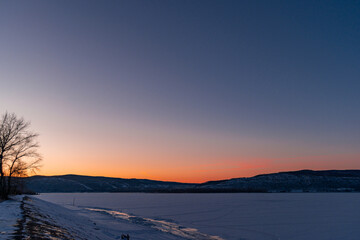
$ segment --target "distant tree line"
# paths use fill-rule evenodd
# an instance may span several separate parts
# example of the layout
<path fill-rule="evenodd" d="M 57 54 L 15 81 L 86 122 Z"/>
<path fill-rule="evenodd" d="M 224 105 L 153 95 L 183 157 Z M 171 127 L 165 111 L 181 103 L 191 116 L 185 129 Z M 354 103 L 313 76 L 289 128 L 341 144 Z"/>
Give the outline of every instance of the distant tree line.
<path fill-rule="evenodd" d="M 38 151 L 39 145 L 37 139 L 39 135 L 29 130 L 30 126 L 30 122 L 27 122 L 22 118 L 17 117 L 14 113 L 7 113 L 2 115 L 0 122 L 0 199 L 7 199 L 10 195 L 19 191 L 19 180 L 31 173 L 35 172 L 40 167 L 41 157 Z"/>

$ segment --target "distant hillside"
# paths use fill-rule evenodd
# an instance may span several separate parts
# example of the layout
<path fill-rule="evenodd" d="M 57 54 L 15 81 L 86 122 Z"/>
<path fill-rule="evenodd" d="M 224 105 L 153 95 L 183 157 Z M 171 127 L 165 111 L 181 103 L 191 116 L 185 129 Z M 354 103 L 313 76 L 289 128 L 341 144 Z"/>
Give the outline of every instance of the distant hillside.
<path fill-rule="evenodd" d="M 360 191 L 360 170 L 327 170 L 323 171 L 301 170 L 302 171 L 284 172 L 258 175 L 250 178 L 237 178 L 228 180 L 207 182 L 198 186 L 198 188 L 205 189 L 237 191 L 252 192 L 256 191 L 261 192 L 321 192 L 354 191 Z"/>
<path fill-rule="evenodd" d="M 26 188 L 32 191 L 41 193 L 58 192 L 336 192 L 353 191 L 360 192 L 360 170 L 329 170 L 323 171 L 301 170 L 302 171 L 284 172 L 258 175 L 250 178 L 239 178 L 217 181 L 211 181 L 200 184 L 191 184 L 172 182 L 157 181 L 142 179 L 129 179 L 72 175 L 54 176 L 35 176 L 24 179 Z"/>
<path fill-rule="evenodd" d="M 34 176 L 25 179 L 25 185 L 28 190 L 41 193 L 60 192 L 151 192 L 161 190 L 163 191 L 175 189 L 185 189 L 195 186 L 192 184 L 158 181 L 142 179 L 124 179 L 120 178 L 98 177 L 74 175 L 64 175 L 60 176 Z"/>

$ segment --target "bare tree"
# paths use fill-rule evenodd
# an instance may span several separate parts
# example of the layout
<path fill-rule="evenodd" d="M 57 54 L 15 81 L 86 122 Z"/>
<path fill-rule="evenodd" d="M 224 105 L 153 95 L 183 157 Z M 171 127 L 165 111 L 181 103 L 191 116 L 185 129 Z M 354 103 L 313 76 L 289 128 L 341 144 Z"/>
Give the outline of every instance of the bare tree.
<path fill-rule="evenodd" d="M 6 112 L 2 117 L 0 121 L 0 190 L 1 198 L 6 199 L 14 189 L 14 185 L 12 181 L 12 177 L 22 177 L 26 176 L 31 172 L 35 172 L 40 166 L 41 156 L 37 151 L 39 146 L 37 140 L 38 134 L 29 131 L 30 123 L 25 121 L 23 118 L 19 118 L 13 113 L 10 114 Z"/>

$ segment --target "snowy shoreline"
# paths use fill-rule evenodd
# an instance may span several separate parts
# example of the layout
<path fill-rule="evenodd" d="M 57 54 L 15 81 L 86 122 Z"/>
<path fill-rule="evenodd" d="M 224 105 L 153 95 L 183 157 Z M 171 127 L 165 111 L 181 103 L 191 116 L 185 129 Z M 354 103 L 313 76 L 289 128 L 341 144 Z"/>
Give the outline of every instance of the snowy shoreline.
<path fill-rule="evenodd" d="M 16 196 L 11 199 L 0 203 L 1 212 L 5 211 L 5 214 L 2 214 L 0 220 L 0 233 L 1 231 L 0 239 L 50 239 L 61 239 L 65 240 L 72 239 L 111 239 L 97 230 L 93 222 L 85 217 L 77 215 L 77 214 L 70 210 L 55 204 L 44 201 L 33 197 L 23 196 Z"/>
<path fill-rule="evenodd" d="M 79 208 L 75 206 L 66 206 L 66 207 L 39 199 L 33 196 L 16 196 L 11 199 L 0 203 L 0 211 L 6 214 L 1 214 L 0 221 L 0 239 L 50 239 L 57 239 L 68 240 L 72 239 L 89 240 L 100 240 L 121 239 L 122 234 L 129 234 L 132 239 L 164 239 L 175 240 L 188 239 L 211 240 L 222 240 L 222 238 L 201 233 L 195 229 L 182 227 L 174 223 L 150 219 L 143 219 L 133 216 L 127 216 L 128 219 L 118 217 L 121 213 L 114 214 L 104 210 Z"/>

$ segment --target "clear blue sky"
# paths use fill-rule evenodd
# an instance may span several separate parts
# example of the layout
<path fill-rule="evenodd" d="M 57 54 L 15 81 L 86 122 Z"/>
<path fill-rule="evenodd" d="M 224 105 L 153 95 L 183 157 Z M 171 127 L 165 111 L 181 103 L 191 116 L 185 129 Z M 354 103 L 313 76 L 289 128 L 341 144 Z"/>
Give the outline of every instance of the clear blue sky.
<path fill-rule="evenodd" d="M 42 150 L 45 156 L 43 174 L 73 173 L 195 181 L 240 176 L 272 171 L 305 168 L 360 168 L 360 1 L 84 1 L 36 1 L 1 1 L 0 6 L 0 79 L 1 83 L 0 110 L 14 112 L 32 121 L 33 128 L 41 134 Z M 60 161 L 66 161 L 75 167 L 60 168 Z M 98 159 L 102 159 L 104 166 L 97 166 Z M 116 165 L 120 172 L 108 168 Z M 183 176 L 174 174 L 180 168 Z"/>

